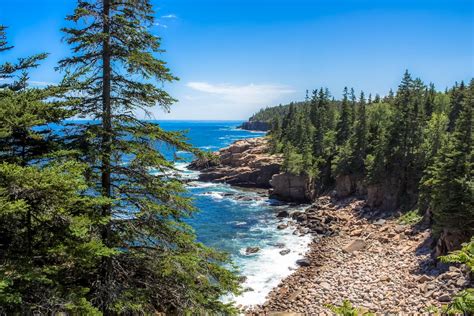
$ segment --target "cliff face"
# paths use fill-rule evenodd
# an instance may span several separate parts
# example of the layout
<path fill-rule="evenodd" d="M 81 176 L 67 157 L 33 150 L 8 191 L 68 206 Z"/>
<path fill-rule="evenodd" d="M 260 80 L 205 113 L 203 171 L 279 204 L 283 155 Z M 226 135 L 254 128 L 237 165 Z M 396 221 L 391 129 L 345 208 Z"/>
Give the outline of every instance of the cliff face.
<path fill-rule="evenodd" d="M 261 131 L 269 131 L 270 129 L 270 124 L 266 122 L 260 121 L 247 121 L 240 125 L 239 128 L 246 130 Z"/>
<path fill-rule="evenodd" d="M 298 176 L 285 173 L 280 173 L 283 160 L 281 155 L 269 154 L 268 143 L 267 138 L 254 138 L 236 141 L 230 146 L 214 153 L 216 159 L 200 159 L 196 160 L 190 164 L 189 168 L 193 170 L 201 170 L 199 181 L 223 182 L 238 186 L 260 188 L 271 188 L 270 193 L 270 197 L 282 200 L 296 202 L 308 202 L 311 198 L 309 187 L 309 179 L 304 176 Z"/>
<path fill-rule="evenodd" d="M 229 147 L 222 149 L 215 153 L 217 158 L 214 162 L 199 160 L 194 161 L 188 168 L 201 171 L 199 178 L 200 181 L 223 182 L 238 186 L 262 188 L 270 188 L 270 181 L 272 176 L 279 173 L 282 161 L 281 155 L 272 155 L 268 153 L 268 146 L 266 138 L 254 138 L 236 141 Z"/>
<path fill-rule="evenodd" d="M 276 174 L 272 177 L 271 182 L 272 189 L 269 195 L 274 198 L 287 201 L 302 202 L 307 202 L 311 201 L 312 197 L 312 191 L 310 187 L 310 180 L 308 176 L 304 175 L 294 175 L 287 173 L 279 173 L 281 174 Z"/>

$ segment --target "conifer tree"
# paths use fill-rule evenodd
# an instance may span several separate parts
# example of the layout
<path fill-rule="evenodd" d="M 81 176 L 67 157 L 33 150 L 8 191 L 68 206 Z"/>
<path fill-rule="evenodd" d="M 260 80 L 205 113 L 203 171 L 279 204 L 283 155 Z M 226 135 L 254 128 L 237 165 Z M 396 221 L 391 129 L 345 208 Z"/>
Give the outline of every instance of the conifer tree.
<path fill-rule="evenodd" d="M 430 83 L 428 88 L 426 89 L 424 106 L 424 110 L 426 118 L 429 119 L 433 113 L 435 109 L 435 104 L 436 92 L 435 87 L 433 83 Z"/>
<path fill-rule="evenodd" d="M 387 171 L 396 184 L 394 189 L 397 191 L 397 196 L 398 202 L 405 208 L 411 208 L 415 202 L 416 195 L 411 194 L 418 191 L 418 185 L 422 175 L 420 170 L 421 156 L 419 149 L 421 145 L 422 127 L 424 126 L 420 124 L 420 110 L 421 106 L 420 101 L 422 98 L 419 93 L 425 89 L 420 85 L 419 80 L 413 80 L 407 70 L 405 73 L 394 100 L 395 114 L 394 118 L 397 124 L 392 125 L 388 144 L 387 163 Z"/>
<path fill-rule="evenodd" d="M 357 115 L 357 119 L 355 123 L 354 132 L 353 150 L 354 166 L 354 173 L 364 173 L 364 162 L 366 154 L 367 148 L 367 133 L 366 102 L 365 97 L 363 92 L 361 92 L 358 106 Z"/>
<path fill-rule="evenodd" d="M 464 101 L 465 95 L 465 85 L 463 81 L 459 86 L 456 84 L 451 91 L 451 100 L 450 105 L 449 120 L 448 131 L 451 132 L 454 130 L 456 122 L 457 119 L 461 110 L 463 101 Z"/>
<path fill-rule="evenodd" d="M 176 80 L 162 60 L 155 57 L 162 52 L 159 38 L 148 30 L 154 23 L 154 14 L 150 0 L 79 0 L 76 10 L 66 19 L 76 25 L 62 30 L 72 48 L 72 55 L 60 62 L 60 69 L 68 69 L 80 75 L 82 102 L 76 109 L 80 115 L 95 120 L 75 128 L 75 138 L 70 143 L 80 151 L 79 157 L 89 165 L 88 176 L 94 188 L 89 192 L 111 201 L 96 212 L 101 219 L 101 240 L 114 254 L 102 257 L 97 278 L 92 281 L 88 299 L 104 313 L 149 313 L 162 312 L 173 313 L 223 311 L 231 311 L 232 307 L 219 301 L 221 295 L 237 289 L 236 277 L 221 265 L 227 257 L 196 242 L 192 230 L 182 221 L 194 211 L 189 199 L 182 196 L 184 188 L 180 180 L 168 176 L 174 165 L 157 148 L 166 144 L 183 150 L 192 151 L 180 133 L 164 131 L 155 123 L 138 119 L 135 114 L 138 110 L 148 113 L 156 104 L 167 110 L 174 100 L 157 84 Z M 151 175 L 151 169 L 159 172 Z"/>
<path fill-rule="evenodd" d="M 32 57 L 21 59 L 16 63 L 6 63 L 0 66 L 0 75 L 6 82 L 0 90 L 0 250 L 2 261 L 0 268 L 0 311 L 7 314 L 54 314 L 58 312 L 93 314 L 98 312 L 85 297 L 89 289 L 82 281 L 95 271 L 91 268 L 100 258 L 99 253 L 108 254 L 101 241 L 99 231 L 90 224 L 97 223 L 97 217 L 92 210 L 102 204 L 99 198 L 81 196 L 89 188 L 83 176 L 84 166 L 71 158 L 73 153 L 64 150 L 64 140 L 49 127 L 71 117 L 75 113 L 68 109 L 76 100 L 66 95 L 73 81 L 69 76 L 58 86 L 49 86 L 45 88 L 28 88 L 28 70 L 36 66 L 47 54 L 39 54 Z M 9 49 L 4 35 L 1 35 L 0 52 Z"/>
<path fill-rule="evenodd" d="M 434 165 L 430 170 L 428 178 L 424 183 L 430 193 L 431 205 L 435 227 L 435 231 L 438 235 L 444 231 L 453 232 L 462 237 L 467 241 L 474 233 L 474 186 L 473 177 L 474 173 L 473 164 L 474 164 L 473 135 L 474 79 L 469 85 L 466 97 L 462 103 L 458 115 L 453 133 L 441 149 Z"/>
<path fill-rule="evenodd" d="M 351 118 L 350 123 L 351 121 L 351 127 L 354 123 L 356 118 L 356 112 L 357 98 L 355 92 L 355 91 L 352 87 L 350 90 L 350 96 L 351 114 Z"/>
<path fill-rule="evenodd" d="M 342 102 L 341 105 L 341 112 L 339 120 L 337 127 L 336 144 L 339 146 L 349 139 L 351 132 L 351 111 L 348 98 L 348 89 L 346 86 L 344 89 Z"/>

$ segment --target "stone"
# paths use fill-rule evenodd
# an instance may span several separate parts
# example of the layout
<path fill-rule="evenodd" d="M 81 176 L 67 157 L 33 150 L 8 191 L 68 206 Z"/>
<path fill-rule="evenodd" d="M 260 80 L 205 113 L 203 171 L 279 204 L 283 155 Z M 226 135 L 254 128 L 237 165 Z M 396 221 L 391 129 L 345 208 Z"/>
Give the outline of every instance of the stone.
<path fill-rule="evenodd" d="M 278 253 L 280 253 L 280 255 L 286 255 L 290 253 L 292 251 L 289 249 L 284 249 L 286 250 L 282 250 Z"/>
<path fill-rule="evenodd" d="M 456 284 L 457 287 L 463 287 L 469 284 L 469 281 L 468 281 L 463 278 L 461 278 L 457 280 L 455 284 Z"/>
<path fill-rule="evenodd" d="M 286 229 L 288 226 L 288 224 L 279 224 L 277 227 L 277 229 L 282 230 L 282 229 Z"/>
<path fill-rule="evenodd" d="M 406 230 L 406 226 L 402 225 L 396 225 L 394 229 L 396 233 L 401 233 L 405 231 Z"/>
<path fill-rule="evenodd" d="M 438 296 L 438 298 L 437 298 L 439 302 L 450 302 L 451 300 L 451 299 L 450 295 L 446 294 L 441 294 L 443 295 Z"/>
<path fill-rule="evenodd" d="M 247 247 L 245 252 L 246 252 L 247 255 L 252 254 L 254 254 L 260 251 L 260 248 L 258 247 Z"/>
<path fill-rule="evenodd" d="M 305 258 L 304 259 L 300 259 L 296 260 L 296 264 L 303 267 L 310 266 L 311 264 L 309 260 Z"/>
<path fill-rule="evenodd" d="M 289 217 L 289 212 L 285 210 L 283 210 L 279 212 L 278 213 L 276 216 L 278 218 L 284 218 Z"/>
<path fill-rule="evenodd" d="M 364 240 L 358 239 L 354 239 L 356 240 L 353 240 L 347 244 L 342 249 L 344 252 L 351 253 L 355 251 L 359 251 L 365 248 L 367 244 L 366 243 Z"/>
<path fill-rule="evenodd" d="M 386 220 L 382 219 L 380 219 L 376 221 L 372 224 L 380 226 L 385 224 L 386 222 Z"/>
<path fill-rule="evenodd" d="M 350 232 L 350 236 L 361 236 L 361 235 L 363 231 L 362 229 L 356 229 Z"/>
<path fill-rule="evenodd" d="M 419 283 L 423 283 L 429 281 L 433 280 L 432 279 L 432 278 L 426 275 L 421 275 L 417 277 L 416 280 Z"/>
<path fill-rule="evenodd" d="M 331 287 L 329 283 L 325 282 L 322 282 L 319 284 L 322 289 L 329 290 Z"/>

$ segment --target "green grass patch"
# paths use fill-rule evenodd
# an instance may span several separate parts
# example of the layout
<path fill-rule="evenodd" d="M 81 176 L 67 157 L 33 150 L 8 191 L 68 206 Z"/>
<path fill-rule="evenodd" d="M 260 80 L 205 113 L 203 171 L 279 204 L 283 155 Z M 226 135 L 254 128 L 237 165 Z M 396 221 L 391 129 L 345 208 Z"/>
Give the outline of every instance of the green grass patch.
<path fill-rule="evenodd" d="M 406 225 L 414 225 L 418 223 L 422 220 L 422 216 L 419 213 L 418 209 L 414 209 L 402 215 L 398 220 L 399 223 Z"/>

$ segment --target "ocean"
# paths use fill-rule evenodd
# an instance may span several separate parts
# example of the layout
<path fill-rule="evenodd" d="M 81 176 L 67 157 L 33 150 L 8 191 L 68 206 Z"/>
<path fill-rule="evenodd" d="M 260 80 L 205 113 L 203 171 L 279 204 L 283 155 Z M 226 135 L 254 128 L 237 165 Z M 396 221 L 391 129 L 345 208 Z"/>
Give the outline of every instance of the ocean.
<path fill-rule="evenodd" d="M 297 210 L 306 206 L 290 206 L 275 200 L 268 199 L 267 194 L 253 190 L 234 187 L 224 184 L 200 182 L 196 181 L 198 172 L 187 170 L 187 166 L 192 159 L 190 154 L 178 151 L 177 155 L 183 160 L 176 163 L 176 167 L 181 171 L 182 176 L 190 180 L 187 185 L 190 194 L 193 198 L 195 205 L 200 211 L 187 222 L 195 229 L 198 240 L 206 245 L 228 253 L 239 269 L 241 274 L 247 278 L 242 286 L 248 290 L 238 297 L 227 297 L 240 305 L 247 306 L 263 303 L 268 292 L 296 268 L 296 260 L 302 257 L 308 248 L 310 237 L 293 235 L 293 229 L 289 228 L 278 231 L 277 226 L 281 221 L 275 215 L 283 209 Z M 186 130 L 189 142 L 200 149 L 214 151 L 230 145 L 234 141 L 241 139 L 263 136 L 264 132 L 254 132 L 237 129 L 241 121 L 157 121 L 164 130 Z M 247 255 L 245 251 L 247 247 L 260 247 L 259 251 L 255 254 Z M 286 255 L 279 254 L 282 249 L 291 249 L 290 253 Z"/>

